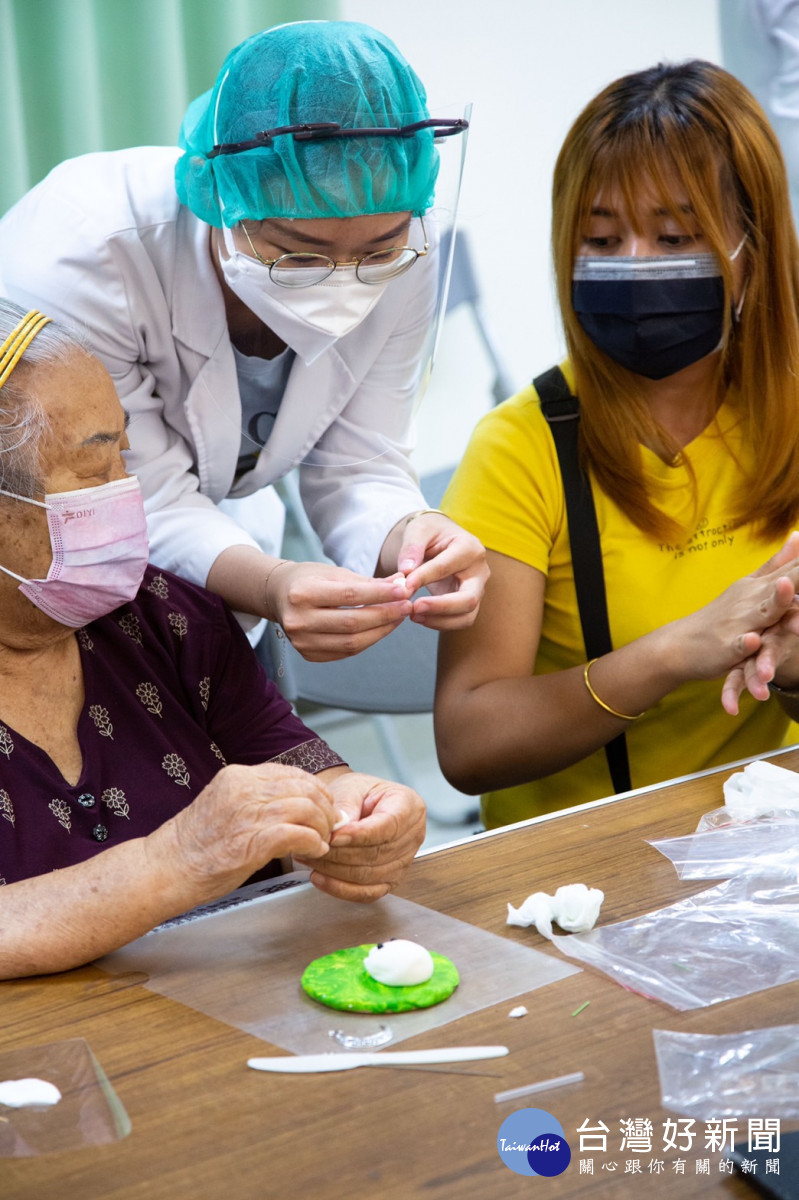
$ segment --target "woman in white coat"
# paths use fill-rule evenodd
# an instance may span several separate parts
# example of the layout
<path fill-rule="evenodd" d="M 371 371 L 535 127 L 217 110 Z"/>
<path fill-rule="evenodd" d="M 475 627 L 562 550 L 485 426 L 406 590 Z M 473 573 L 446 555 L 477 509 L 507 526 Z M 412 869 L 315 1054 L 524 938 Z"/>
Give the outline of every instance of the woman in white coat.
<path fill-rule="evenodd" d="M 130 468 L 140 479 L 147 505 L 152 561 L 218 593 L 242 614 L 278 621 L 303 655 L 321 661 L 356 653 L 392 631 L 406 617 L 439 629 L 472 623 L 488 573 L 481 544 L 441 514 L 427 509 L 409 462 L 412 406 L 437 297 L 435 237 L 422 218 L 432 201 L 439 160 L 434 138 L 459 130 L 458 124 L 430 120 L 422 85 L 389 38 L 362 24 L 306 21 L 259 33 L 228 54 L 214 88 L 190 106 L 181 131 L 181 149 L 145 147 L 72 159 L 60 165 L 0 221 L 0 293 L 85 327 L 93 348 L 110 371 L 130 420 Z M 302 501 L 335 567 L 275 558 L 280 522 L 266 503 L 253 537 L 219 503 L 259 493 L 299 464 Z"/>

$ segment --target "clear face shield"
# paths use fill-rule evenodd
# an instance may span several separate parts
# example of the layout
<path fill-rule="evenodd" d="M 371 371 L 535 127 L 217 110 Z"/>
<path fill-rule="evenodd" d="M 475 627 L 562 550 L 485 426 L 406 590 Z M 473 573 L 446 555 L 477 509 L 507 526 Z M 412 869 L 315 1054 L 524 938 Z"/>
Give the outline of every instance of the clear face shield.
<path fill-rule="evenodd" d="M 229 404 L 224 415 L 229 440 L 240 439 L 237 474 L 231 497 L 248 495 L 297 465 L 319 472 L 340 471 L 385 457 L 407 456 L 413 445 L 413 419 L 429 382 L 442 325 L 453 260 L 456 224 L 471 107 L 457 106 L 428 121 L 399 122 L 392 130 L 339 130 L 331 121 L 267 131 L 243 143 L 215 147 L 208 158 L 236 155 L 240 162 L 267 139 L 280 147 L 295 197 L 300 179 L 311 195 L 325 158 L 337 168 L 324 174 L 325 192 L 318 217 L 299 219 L 281 216 L 225 223 L 232 213 L 223 209 L 223 226 L 210 232 L 222 274 L 227 286 L 276 338 L 271 359 L 233 339 L 241 400 L 241 415 Z M 322 414 L 336 412 L 334 392 L 346 387 L 350 372 L 359 381 L 331 427 Z M 407 207 L 423 194 L 425 207 L 417 215 Z M 299 439 L 296 426 L 307 411 L 308 428 Z M 276 211 L 292 210 L 288 194 Z M 325 354 L 340 342 L 340 358 Z M 253 177 L 251 187 L 265 188 L 264 180 Z M 343 340 L 354 333 L 349 353 Z M 412 139 L 425 139 L 416 152 Z M 314 211 L 313 200 L 299 211 Z M 287 350 L 274 355 L 281 341 Z"/>
<path fill-rule="evenodd" d="M 446 310 L 455 249 L 458 210 L 468 139 L 468 127 L 461 136 L 453 140 L 439 159 L 439 173 L 436 184 L 434 204 L 429 213 L 430 223 L 436 228 L 438 237 L 438 282 L 436 306 L 429 330 L 428 345 L 422 361 L 423 368 L 414 406 L 415 413 L 424 397 L 435 360 Z M 472 103 L 460 107 L 458 115 L 468 126 L 471 122 Z"/>

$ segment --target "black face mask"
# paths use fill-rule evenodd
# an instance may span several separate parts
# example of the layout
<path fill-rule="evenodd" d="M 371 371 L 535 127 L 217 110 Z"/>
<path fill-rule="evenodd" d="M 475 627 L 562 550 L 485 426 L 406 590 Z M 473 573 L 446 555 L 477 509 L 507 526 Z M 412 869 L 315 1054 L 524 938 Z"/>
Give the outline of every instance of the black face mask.
<path fill-rule="evenodd" d="M 639 257 L 611 257 L 579 256 L 575 261 L 572 289 L 572 304 L 582 328 L 597 347 L 626 369 L 652 379 L 662 379 L 688 366 L 718 348 L 723 335 L 725 298 L 724 282 L 714 253 L 690 255 Z"/>

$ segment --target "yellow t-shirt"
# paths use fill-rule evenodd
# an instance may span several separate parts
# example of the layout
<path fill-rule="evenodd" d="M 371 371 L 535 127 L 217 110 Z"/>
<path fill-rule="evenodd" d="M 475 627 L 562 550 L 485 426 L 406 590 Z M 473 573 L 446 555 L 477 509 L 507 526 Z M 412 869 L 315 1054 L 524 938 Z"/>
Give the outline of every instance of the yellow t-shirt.
<path fill-rule="evenodd" d="M 593 482 L 592 486 L 601 541 L 612 643 L 617 648 L 705 605 L 737 579 L 762 565 L 783 543 L 754 538 L 748 527 L 731 529 L 732 502 L 741 486 L 741 466 L 748 471 L 753 461 L 738 414 L 725 403 L 712 423 L 686 449 L 697 481 L 694 492 L 686 465 L 669 466 L 644 447 L 644 470 L 658 506 L 693 533 L 680 545 L 662 544 L 641 532 Z M 488 548 L 528 564 L 547 575 L 542 631 L 534 673 L 556 672 L 586 661 L 575 593 L 563 489 L 555 446 L 534 388 L 529 387 L 481 419 L 444 499 L 443 508 L 454 520 L 475 534 Z M 789 721 L 775 699 L 757 703 L 747 694 L 741 698 L 739 717 L 732 718 L 721 708 L 719 680 L 684 684 L 626 730 L 632 787 L 642 786 L 770 750 L 799 740 L 799 729 Z M 604 748 L 574 765 L 546 778 L 484 796 L 483 817 L 488 828 L 606 796 L 613 792 Z"/>

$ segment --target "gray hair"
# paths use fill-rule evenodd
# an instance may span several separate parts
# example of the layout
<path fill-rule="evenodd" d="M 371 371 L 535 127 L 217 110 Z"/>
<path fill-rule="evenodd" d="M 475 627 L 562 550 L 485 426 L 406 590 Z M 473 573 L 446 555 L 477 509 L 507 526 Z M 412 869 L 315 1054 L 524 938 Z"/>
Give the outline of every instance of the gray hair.
<path fill-rule="evenodd" d="M 44 490 L 40 475 L 40 449 L 42 437 L 48 425 L 45 409 L 36 387 L 36 366 L 67 363 L 77 354 L 91 355 L 91 349 L 87 340 L 80 334 L 52 321 L 43 327 L 26 349 L 18 365 L 0 388 L 0 489 L 30 498 Z M 0 344 L 4 343 L 28 311 L 14 302 L 0 298 Z"/>

